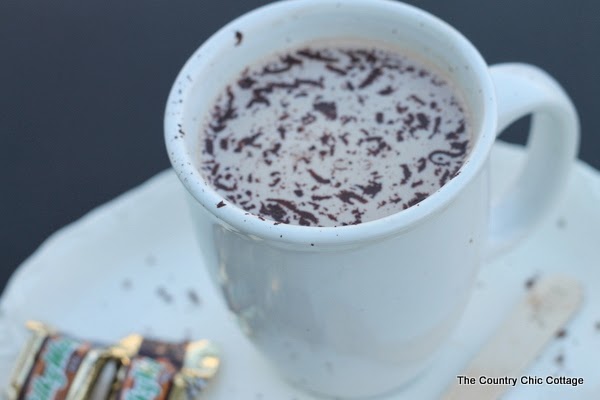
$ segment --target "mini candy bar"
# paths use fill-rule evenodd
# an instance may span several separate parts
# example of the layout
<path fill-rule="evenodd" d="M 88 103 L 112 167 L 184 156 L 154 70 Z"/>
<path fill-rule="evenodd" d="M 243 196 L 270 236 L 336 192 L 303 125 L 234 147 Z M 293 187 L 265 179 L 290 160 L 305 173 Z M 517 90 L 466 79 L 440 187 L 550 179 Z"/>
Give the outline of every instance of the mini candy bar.
<path fill-rule="evenodd" d="M 214 376 L 219 366 L 218 353 L 212 344 L 206 340 L 187 342 L 175 344 L 146 339 L 139 335 L 131 335 L 120 341 L 119 347 L 127 352 L 131 358 L 125 361 L 117 375 L 119 383 L 115 385 L 116 389 L 111 396 L 111 400 L 139 399 L 156 400 L 195 400 L 205 387 L 208 380 Z"/>
<path fill-rule="evenodd" d="M 87 398 L 97 377 L 107 360 L 111 358 L 110 351 L 97 346 L 88 341 L 79 340 L 60 333 L 49 327 L 39 322 L 28 322 L 27 327 L 32 333 L 17 361 L 7 392 L 8 400 L 27 400 L 32 399 L 55 400 L 83 400 Z"/>
<path fill-rule="evenodd" d="M 177 369 L 170 362 L 162 360 L 157 360 L 147 357 L 135 357 L 130 362 L 125 371 L 121 388 L 116 395 L 116 399 L 146 399 L 167 400 Z"/>
<path fill-rule="evenodd" d="M 100 346 L 62 334 L 39 322 L 27 322 L 31 334 L 16 363 L 7 392 L 8 400 L 78 400 L 99 399 L 122 400 L 129 399 L 152 400 L 195 400 L 219 368 L 218 352 L 208 340 L 173 344 L 146 339 L 139 335 L 130 335 L 114 346 L 108 347 Z"/>

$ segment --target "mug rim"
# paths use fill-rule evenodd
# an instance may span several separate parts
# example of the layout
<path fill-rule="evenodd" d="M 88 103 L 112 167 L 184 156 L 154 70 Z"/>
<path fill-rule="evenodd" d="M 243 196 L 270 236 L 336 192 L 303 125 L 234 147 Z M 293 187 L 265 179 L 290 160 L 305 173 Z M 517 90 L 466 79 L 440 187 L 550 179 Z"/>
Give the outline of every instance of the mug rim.
<path fill-rule="evenodd" d="M 208 47 L 218 46 L 220 42 L 229 43 L 231 33 L 243 25 L 267 24 L 267 13 L 272 20 L 301 7 L 337 6 L 343 3 L 338 0 L 285 0 L 264 5 L 241 15 L 224 26 L 206 40 L 188 59 L 177 76 L 168 96 L 164 122 L 164 139 L 171 164 L 181 182 L 196 201 L 227 227 L 259 239 L 292 244 L 304 244 L 310 247 L 321 245 L 341 245 L 386 237 L 409 228 L 442 210 L 456 198 L 484 167 L 496 136 L 497 116 L 495 91 L 489 72 L 489 67 L 475 46 L 462 34 L 443 20 L 426 11 L 405 3 L 389 0 L 344 0 L 343 5 L 380 8 L 385 11 L 403 14 L 404 18 L 418 19 L 422 23 L 434 27 L 452 41 L 453 45 L 469 58 L 469 68 L 478 76 L 483 102 L 480 128 L 474 133 L 477 138 L 458 174 L 441 187 L 417 204 L 384 217 L 354 225 L 330 227 L 306 226 L 281 223 L 260 217 L 228 201 L 213 189 L 194 166 L 192 152 L 188 150 L 184 141 L 178 135 L 184 116 L 185 83 L 195 76 L 198 54 Z M 215 207 L 221 201 L 226 201 L 227 207 Z"/>

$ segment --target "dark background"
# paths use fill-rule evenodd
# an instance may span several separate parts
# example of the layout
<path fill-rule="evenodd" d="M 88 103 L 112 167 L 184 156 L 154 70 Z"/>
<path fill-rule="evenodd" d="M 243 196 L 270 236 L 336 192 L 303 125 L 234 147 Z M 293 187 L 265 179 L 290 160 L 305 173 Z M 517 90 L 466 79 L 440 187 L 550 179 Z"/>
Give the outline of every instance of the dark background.
<path fill-rule="evenodd" d="M 0 289 L 4 286 L 12 271 L 54 231 L 169 166 L 163 143 L 162 124 L 164 106 L 169 89 L 180 68 L 192 52 L 212 33 L 231 19 L 266 2 L 255 0 L 206 1 L 202 0 L 53 0 L 1 0 L 0 5 L 0 114 L 2 194 L 0 198 Z M 582 132 L 580 158 L 600 169 L 600 119 L 600 85 L 597 77 L 600 70 L 600 2 L 589 0 L 516 0 L 494 1 L 468 0 L 423 0 L 409 2 L 439 16 L 464 33 L 479 49 L 490 64 L 507 61 L 523 61 L 541 66 L 558 80 L 572 97 L 580 113 Z M 508 139 L 522 141 L 526 124 L 520 123 L 510 133 Z"/>

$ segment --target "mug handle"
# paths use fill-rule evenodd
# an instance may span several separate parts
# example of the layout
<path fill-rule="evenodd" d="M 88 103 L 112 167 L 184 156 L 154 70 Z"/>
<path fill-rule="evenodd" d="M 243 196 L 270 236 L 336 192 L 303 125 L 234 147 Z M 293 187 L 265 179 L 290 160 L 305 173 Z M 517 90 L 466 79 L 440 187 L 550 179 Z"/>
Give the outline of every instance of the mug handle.
<path fill-rule="evenodd" d="M 492 208 L 487 255 L 493 257 L 518 242 L 548 213 L 557 200 L 566 183 L 568 173 L 578 150 L 579 138 L 579 122 L 575 108 L 569 97 L 556 81 L 541 69 L 531 65 L 516 63 L 493 65 L 489 70 L 496 90 L 498 113 L 498 134 L 514 121 L 532 113 L 531 127 L 527 144 L 528 155 L 525 166 L 513 185 Z"/>

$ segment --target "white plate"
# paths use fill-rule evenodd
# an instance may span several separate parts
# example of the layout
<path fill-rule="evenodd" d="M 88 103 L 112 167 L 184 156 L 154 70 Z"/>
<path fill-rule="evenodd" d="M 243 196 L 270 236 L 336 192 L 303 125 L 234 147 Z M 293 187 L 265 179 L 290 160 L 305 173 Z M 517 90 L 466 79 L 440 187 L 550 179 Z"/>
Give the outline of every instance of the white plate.
<path fill-rule="evenodd" d="M 14 274 L 2 298 L 0 324 L 0 374 L 5 384 L 11 365 L 24 338 L 23 323 L 29 319 L 39 319 L 77 336 L 111 342 L 134 331 L 170 340 L 186 338 L 209 338 L 221 346 L 223 359 L 222 368 L 206 397 L 215 400 L 244 400 L 248 399 L 299 400 L 312 398 L 283 383 L 241 334 L 199 261 L 199 250 L 190 225 L 183 190 L 173 172 L 166 171 L 101 207 L 51 236 Z M 511 308 L 525 292 L 525 282 L 531 278 L 558 271 L 574 276 L 583 282 L 585 291 L 584 306 L 566 328 L 566 336 L 554 340 L 525 373 L 544 377 L 548 375 L 584 377 L 585 383 L 580 386 L 519 386 L 509 389 L 504 399 L 583 399 L 600 398 L 600 209 L 600 174 L 580 162 L 574 170 L 566 196 L 554 213 L 534 234 L 503 258 L 483 267 L 471 302 L 458 328 L 434 365 L 420 379 L 389 399 L 435 399 L 450 384 Z M 496 188 L 505 187 L 523 159 L 522 149 L 501 144 L 494 149 L 492 162 Z"/>

